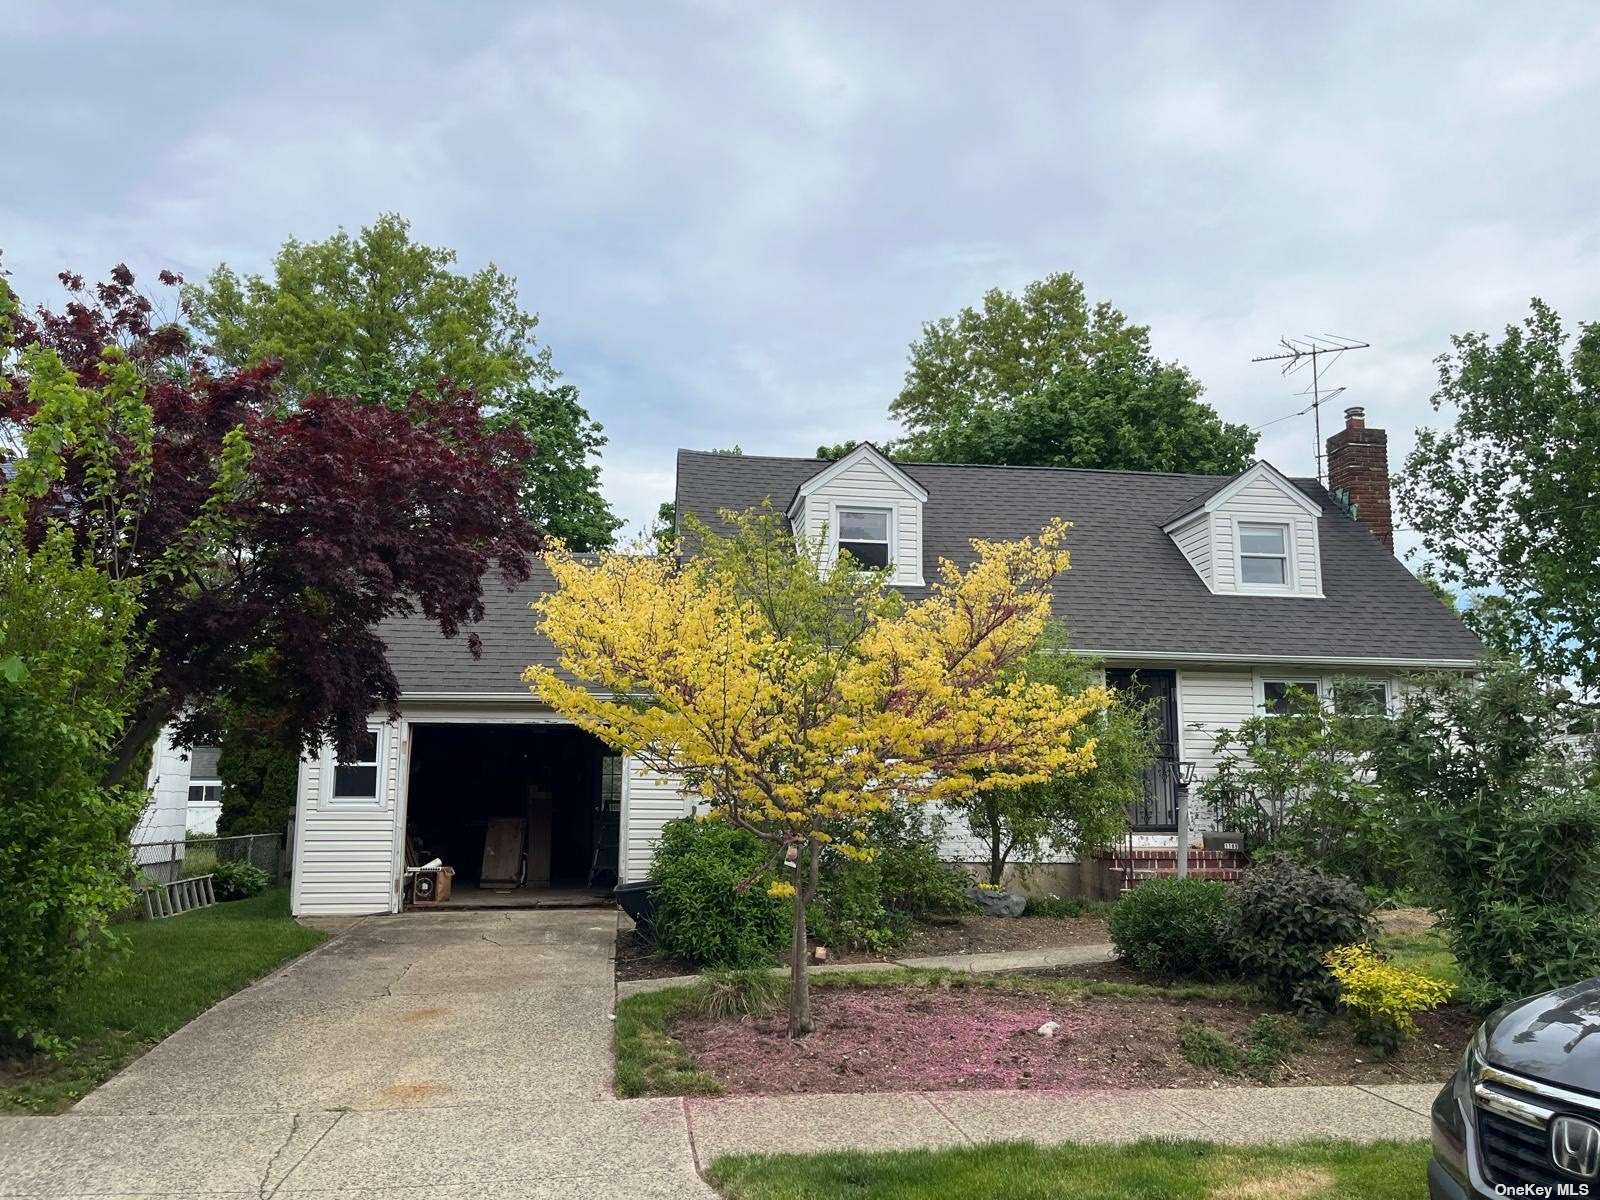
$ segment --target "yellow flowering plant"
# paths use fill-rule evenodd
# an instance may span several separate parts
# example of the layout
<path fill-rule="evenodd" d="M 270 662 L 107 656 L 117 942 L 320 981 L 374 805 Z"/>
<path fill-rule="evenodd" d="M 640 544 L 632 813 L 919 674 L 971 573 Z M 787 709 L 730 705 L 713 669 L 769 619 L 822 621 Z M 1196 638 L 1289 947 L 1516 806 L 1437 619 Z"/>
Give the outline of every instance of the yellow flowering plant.
<path fill-rule="evenodd" d="M 793 871 L 791 1034 L 810 1031 L 805 911 L 816 892 L 824 855 L 871 858 L 867 820 L 892 801 L 955 800 L 984 788 L 1015 787 L 1094 767 L 1094 740 L 1071 736 L 1079 724 L 1105 708 L 1111 698 L 1102 686 L 1069 693 L 1010 671 L 1033 646 L 1050 615 L 1050 584 L 1069 564 L 1066 521 L 1055 520 L 1033 539 L 973 542 L 970 565 L 942 561 L 926 597 L 910 602 L 886 586 L 884 573 L 861 569 L 846 556 L 823 568 L 822 546 L 799 539 L 770 507 L 721 515 L 725 534 L 690 522 L 694 553 L 683 560 L 615 553 L 582 560 L 557 547 L 545 556 L 558 587 L 535 603 L 540 629 L 558 651 L 558 666 L 531 665 L 523 677 L 539 699 L 707 803 L 711 816 L 747 828 L 772 846 L 772 866 Z"/>
<path fill-rule="evenodd" d="M 1363 1039 L 1389 1055 L 1418 1031 L 1415 1014 L 1443 1003 L 1453 992 L 1452 984 L 1392 964 L 1370 945 L 1360 944 L 1340 947 L 1328 952 L 1323 958 L 1339 987 L 1339 1002 L 1356 1014 Z"/>

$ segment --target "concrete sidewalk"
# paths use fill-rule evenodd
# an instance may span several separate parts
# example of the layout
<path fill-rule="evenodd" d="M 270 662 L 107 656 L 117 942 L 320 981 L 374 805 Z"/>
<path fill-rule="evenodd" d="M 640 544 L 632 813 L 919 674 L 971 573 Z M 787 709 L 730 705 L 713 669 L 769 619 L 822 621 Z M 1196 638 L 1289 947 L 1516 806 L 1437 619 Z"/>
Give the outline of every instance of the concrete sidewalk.
<path fill-rule="evenodd" d="M 721 1154 L 941 1148 L 1023 1139 L 1043 1145 L 1083 1142 L 1121 1143 L 1154 1137 L 1252 1144 L 1336 1137 L 1362 1142 L 1428 1137 L 1430 1105 L 1437 1085 L 1409 1085 L 1064 1091 L 1060 1092 L 960 1091 L 688 1099 L 686 1107 L 692 1141 L 701 1169 Z"/>
<path fill-rule="evenodd" d="M 1009 1140 L 1122 1143 L 1153 1136 L 1251 1145 L 1316 1137 L 1366 1141 L 1425 1138 L 1434 1085 L 1016 1092 L 987 1091 L 632 1100 L 400 1108 L 340 1112 L 66 1116 L 0 1119 L 0 1196 L 57 1197 L 294 1197 L 386 1199 L 445 1196 L 487 1200 L 550 1200 L 577 1195 L 606 1200 L 715 1196 L 698 1175 L 720 1154 L 945 1148 Z"/>
<path fill-rule="evenodd" d="M 1116 956 L 1110 944 L 1089 944 L 1045 949 L 916 957 L 848 963 L 830 963 L 811 966 L 812 973 L 842 973 L 890 970 L 901 968 L 940 969 L 978 973 L 991 973 L 1109 962 Z M 692 974 L 621 982 L 617 983 L 617 997 L 621 999 L 638 994 L 697 984 L 704 976 Z M 775 967 L 773 973 L 787 975 L 789 967 Z"/>

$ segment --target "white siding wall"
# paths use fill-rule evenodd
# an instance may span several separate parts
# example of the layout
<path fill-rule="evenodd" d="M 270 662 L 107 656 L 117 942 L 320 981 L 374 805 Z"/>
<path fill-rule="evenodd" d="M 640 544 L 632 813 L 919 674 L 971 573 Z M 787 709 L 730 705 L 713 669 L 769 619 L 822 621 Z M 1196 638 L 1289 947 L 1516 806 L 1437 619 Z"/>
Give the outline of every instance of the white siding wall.
<path fill-rule="evenodd" d="M 1172 533 L 1172 538 L 1196 572 L 1210 587 L 1214 587 L 1212 572 L 1213 544 L 1210 514 L 1202 514 Z"/>
<path fill-rule="evenodd" d="M 150 801 L 133 827 L 130 839 L 133 844 L 159 842 L 181 842 L 185 839 L 189 770 L 188 753 L 171 743 L 169 730 L 164 729 L 157 738 L 147 779 Z M 136 861 L 141 864 L 169 861 L 172 856 L 170 847 L 136 853 Z"/>
<path fill-rule="evenodd" d="M 1214 517 L 1211 521 L 1213 538 L 1212 559 L 1212 590 L 1219 592 L 1230 592 L 1237 589 L 1237 556 L 1233 521 L 1224 517 Z"/>
<path fill-rule="evenodd" d="M 694 798 L 684 794 L 672 779 L 660 775 L 629 755 L 626 759 L 625 795 L 623 808 L 622 855 L 619 874 L 622 882 L 638 882 L 648 876 L 663 827 L 668 821 L 687 815 L 691 810 Z"/>
<path fill-rule="evenodd" d="M 916 587 L 923 583 L 921 503 L 868 458 L 852 465 L 824 486 L 807 495 L 801 515 L 805 537 L 814 542 L 827 536 L 824 548 L 824 568 L 832 565 L 831 545 L 836 529 L 833 513 L 837 506 L 888 508 L 894 510 L 893 557 L 896 569 L 893 584 Z"/>
<path fill-rule="evenodd" d="M 394 906 L 396 879 L 395 852 L 402 739 L 399 727 L 388 724 L 381 754 L 378 786 L 379 804 L 330 803 L 323 795 L 323 774 L 328 754 L 300 763 L 292 908 L 296 915 L 354 915 L 390 912 Z"/>

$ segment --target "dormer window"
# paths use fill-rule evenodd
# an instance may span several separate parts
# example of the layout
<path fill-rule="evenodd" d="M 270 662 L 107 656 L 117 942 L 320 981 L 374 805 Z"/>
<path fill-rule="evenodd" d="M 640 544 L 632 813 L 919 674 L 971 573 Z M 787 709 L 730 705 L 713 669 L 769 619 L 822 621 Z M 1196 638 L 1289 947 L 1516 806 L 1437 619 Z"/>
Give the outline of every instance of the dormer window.
<path fill-rule="evenodd" d="M 1288 558 L 1289 526 L 1285 524 L 1249 522 L 1240 521 L 1239 526 L 1240 580 L 1243 584 L 1257 586 L 1288 587 L 1290 583 Z"/>
<path fill-rule="evenodd" d="M 837 550 L 849 553 L 862 567 L 887 568 L 891 560 L 890 548 L 891 540 L 892 510 L 872 508 L 840 508 L 838 512 Z"/>

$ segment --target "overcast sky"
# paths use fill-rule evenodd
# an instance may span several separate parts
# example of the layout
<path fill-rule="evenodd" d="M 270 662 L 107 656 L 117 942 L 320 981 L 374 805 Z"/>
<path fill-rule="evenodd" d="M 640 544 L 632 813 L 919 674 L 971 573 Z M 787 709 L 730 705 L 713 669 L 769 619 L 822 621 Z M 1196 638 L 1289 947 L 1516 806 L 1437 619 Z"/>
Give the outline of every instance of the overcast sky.
<path fill-rule="evenodd" d="M 1572 323 L 1600 314 L 1600 5 L 1419 5 L 761 4 L 34 4 L 0 0 L 0 89 L 8 119 L 0 141 L 0 250 L 24 298 L 58 300 L 52 275 L 65 266 L 96 277 L 118 260 L 149 276 L 164 265 L 197 277 L 219 261 L 260 270 L 287 236 L 314 239 L 397 210 L 426 242 L 456 247 L 466 268 L 492 260 L 514 275 L 556 358 L 606 429 L 605 492 L 635 527 L 672 491 L 673 448 L 741 445 L 748 453 L 809 454 L 820 441 L 894 435 L 885 413 L 921 322 L 1062 268 L 1151 328 L 1158 353 L 1189 365 L 1225 418 L 1258 424 L 1298 409 L 1297 383 L 1249 361 L 1285 334 L 1336 332 L 1374 343 L 1336 366 L 1330 380 L 1390 433 L 1394 466 L 1428 417 L 1435 358 L 1455 331 L 1503 328 L 1542 295 Z M 1312 472 L 1310 417 L 1268 428 L 1261 453 L 1291 474 Z"/>

